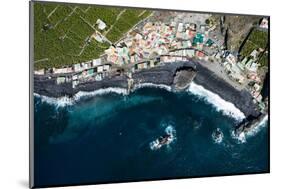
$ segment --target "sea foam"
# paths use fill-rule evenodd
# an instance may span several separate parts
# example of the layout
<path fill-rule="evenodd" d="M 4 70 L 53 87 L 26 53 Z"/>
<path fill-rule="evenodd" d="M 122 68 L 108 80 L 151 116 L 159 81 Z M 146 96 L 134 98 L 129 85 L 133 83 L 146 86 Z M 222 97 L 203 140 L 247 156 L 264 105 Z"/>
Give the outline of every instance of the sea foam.
<path fill-rule="evenodd" d="M 110 88 L 99 89 L 94 91 L 88 92 L 84 91 L 80 91 L 76 94 L 74 95 L 73 99 L 76 101 L 80 100 L 83 97 L 91 97 L 101 95 L 112 93 L 114 93 L 122 95 L 128 95 L 127 89 L 122 88 L 118 88 L 108 87 Z"/>
<path fill-rule="evenodd" d="M 61 97 L 57 98 L 44 96 L 45 95 L 40 95 L 36 93 L 34 93 L 34 96 L 41 99 L 41 102 L 43 102 L 53 105 L 57 107 L 62 107 L 70 105 L 72 105 L 74 101 L 70 98 L 66 96 Z"/>
<path fill-rule="evenodd" d="M 57 98 L 53 97 L 49 97 L 35 93 L 34 92 L 34 96 L 41 98 L 42 102 L 45 102 L 54 105 L 58 107 L 62 107 L 72 105 L 76 102 L 85 97 L 92 97 L 105 94 L 114 93 L 122 95 L 127 95 L 129 94 L 126 88 L 108 87 L 110 88 L 99 89 L 94 91 L 88 92 L 84 91 L 80 91 L 72 97 L 69 97 L 65 96 Z M 164 89 L 168 91 L 172 91 L 171 87 L 163 84 L 143 83 L 141 84 L 137 84 L 134 86 L 133 91 L 135 91 L 142 88 L 159 88 Z"/>
<path fill-rule="evenodd" d="M 260 122 L 259 124 L 250 131 L 246 133 L 247 138 L 248 137 L 255 136 L 262 128 L 266 127 L 267 124 L 266 124 L 268 121 L 268 115 L 266 115 Z"/>
<path fill-rule="evenodd" d="M 244 120 L 245 116 L 239 109 L 235 107 L 235 105 L 222 99 L 220 96 L 207 90 L 203 87 L 192 82 L 187 90 L 189 92 L 195 95 L 203 98 L 209 103 L 213 105 L 217 110 L 221 112 L 225 115 L 230 116 L 234 118 L 239 121 Z M 49 97 L 41 95 L 34 93 L 35 96 L 40 97 L 41 97 L 42 102 L 45 102 L 54 105 L 58 107 L 62 107 L 70 105 L 72 105 L 79 100 L 84 97 L 93 97 L 98 95 L 102 95 L 112 93 L 114 93 L 122 95 L 127 95 L 129 94 L 126 88 L 120 88 L 108 87 L 110 88 L 100 89 L 91 92 L 81 91 L 76 94 L 72 97 L 68 97 L 66 96 L 57 98 Z M 135 91 L 141 88 L 157 88 L 164 89 L 171 92 L 173 90 L 170 86 L 162 84 L 144 83 L 140 83 L 142 84 L 136 84 L 133 89 L 133 91 Z"/>
<path fill-rule="evenodd" d="M 140 83 L 142 84 L 137 84 L 134 86 L 134 90 L 136 90 L 142 88 L 157 88 L 164 89 L 171 92 L 172 90 L 172 88 L 170 86 L 162 84 L 145 83 L 144 83 Z"/>
<path fill-rule="evenodd" d="M 238 135 L 236 134 L 234 130 L 232 130 L 231 133 L 231 137 L 236 140 L 237 140 L 238 144 L 241 144 L 246 142 L 246 136 L 244 132 L 242 132 Z"/>
<path fill-rule="evenodd" d="M 187 90 L 188 92 L 192 93 L 192 94 L 204 99 L 207 102 L 213 105 L 216 109 L 218 111 L 227 116 L 233 117 L 235 119 L 239 121 L 243 120 L 245 117 L 244 113 L 239 110 L 234 104 L 223 99 L 218 95 L 204 88 L 203 86 L 195 84 L 196 83 L 192 82 L 191 83 Z"/>
<path fill-rule="evenodd" d="M 116 88 L 110 87 L 108 88 L 95 90 L 90 92 L 82 91 L 79 92 L 72 97 L 69 97 L 65 96 L 57 98 L 53 97 L 49 97 L 35 93 L 34 94 L 35 97 L 39 97 L 43 103 L 44 102 L 53 105 L 57 107 L 62 107 L 69 106 L 74 104 L 82 98 L 85 97 L 85 98 L 90 97 L 107 94 L 112 93 L 114 93 L 122 95 L 126 95 L 128 94 L 126 89 L 120 88 Z"/>

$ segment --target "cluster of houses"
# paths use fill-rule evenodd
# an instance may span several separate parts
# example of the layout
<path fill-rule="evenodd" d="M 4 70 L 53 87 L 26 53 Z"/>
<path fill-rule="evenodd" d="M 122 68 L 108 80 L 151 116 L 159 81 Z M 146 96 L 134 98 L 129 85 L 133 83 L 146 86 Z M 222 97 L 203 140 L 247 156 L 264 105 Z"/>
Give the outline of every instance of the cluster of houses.
<path fill-rule="evenodd" d="M 74 65 L 74 69 L 75 73 L 72 76 L 72 85 L 74 89 L 80 82 L 84 82 L 89 80 L 100 81 L 106 76 L 108 75 L 110 70 L 111 66 L 110 64 L 101 64 L 101 63 L 100 59 L 95 59 L 95 60 L 88 62 L 88 66 L 86 68 L 82 65 L 80 63 L 80 68 L 78 63 Z"/>
<path fill-rule="evenodd" d="M 146 22 L 141 29 L 137 28 L 127 34 L 127 37 L 120 41 L 115 45 L 106 50 L 105 53 L 107 56 L 107 61 L 119 65 L 130 64 L 135 64 L 142 61 L 153 58 L 166 55 L 173 54 L 175 50 L 182 49 L 186 49 L 183 53 L 177 52 L 182 54 L 182 57 L 186 55 L 191 57 L 196 56 L 203 59 L 206 55 L 205 48 L 210 49 L 210 48 L 214 49 L 218 48 L 218 43 L 212 39 L 208 37 L 210 31 L 214 30 L 215 26 L 202 25 L 198 26 L 193 23 L 182 23 L 172 22 L 168 24 L 156 22 Z"/>
<path fill-rule="evenodd" d="M 57 84 L 64 84 L 62 83 L 72 82 L 73 88 L 81 82 L 84 82 L 90 80 L 100 81 L 101 80 L 106 76 L 107 76 L 111 68 L 111 64 L 103 64 L 101 58 L 97 59 L 94 59 L 90 61 L 75 64 L 71 66 L 62 68 L 53 68 L 47 71 L 43 69 L 39 70 L 35 70 L 34 74 L 39 75 L 49 74 L 47 72 L 56 76 L 56 80 Z"/>
<path fill-rule="evenodd" d="M 57 84 L 72 82 L 73 86 L 74 87 L 80 83 L 89 80 L 94 80 L 98 81 L 103 79 L 110 70 L 111 64 L 121 65 L 128 64 L 132 65 L 132 71 L 154 67 L 160 62 L 164 62 L 183 61 L 193 57 L 196 57 L 200 59 L 207 59 L 209 55 L 205 52 L 209 49 L 217 49 L 219 42 L 214 40 L 209 37 L 209 32 L 215 29 L 215 26 L 202 25 L 198 26 L 193 23 L 178 23 L 173 21 L 168 24 L 156 22 L 157 23 L 146 22 L 141 29 L 137 28 L 128 33 L 126 37 L 118 42 L 118 44 L 110 46 L 105 52 L 106 60 L 99 58 L 87 62 L 75 64 L 71 66 L 62 68 L 53 68 L 47 72 L 57 75 Z M 91 37 L 100 42 L 106 40 L 99 32 L 95 32 Z M 104 30 L 107 26 L 103 21 L 99 19 L 96 24 L 100 30 Z M 46 74 L 46 70 L 36 70 L 34 74 L 41 75 Z"/>
<path fill-rule="evenodd" d="M 105 60 L 100 59 L 95 59 L 87 62 L 75 64 L 71 66 L 63 68 L 55 68 L 51 69 L 51 73 L 57 75 L 57 85 L 71 81 L 74 89 L 80 82 L 84 82 L 88 80 L 92 80 L 99 81 L 109 74 L 112 63 L 120 66 L 130 64 L 133 72 L 139 70 L 153 67 L 162 62 L 184 61 L 194 57 L 206 60 L 211 57 L 224 60 L 222 64 L 230 78 L 242 84 L 246 82 L 249 84 L 251 92 L 256 101 L 260 102 L 262 98 L 260 94 L 261 88 L 261 80 L 257 73 L 259 64 L 257 62 L 261 50 L 254 50 L 249 57 L 245 57 L 242 61 L 238 61 L 236 57 L 229 52 L 222 50 L 224 42 L 223 36 L 215 32 L 213 32 L 216 26 L 202 25 L 197 25 L 193 23 L 178 23 L 173 21 L 168 24 L 156 22 L 147 22 L 140 28 L 136 28 L 127 34 L 127 36 L 116 44 L 105 50 Z M 106 40 L 98 31 L 91 36 L 100 42 Z M 98 29 L 103 30 L 106 26 L 102 20 L 97 20 Z M 268 20 L 264 18 L 261 22 L 260 27 L 264 28 L 268 28 Z M 47 72 L 44 70 L 36 70 L 34 74 L 42 75 Z"/>
<path fill-rule="evenodd" d="M 225 61 L 224 60 L 223 65 L 229 76 L 229 77 L 233 79 L 241 84 L 245 84 L 246 83 L 253 97 L 255 102 L 264 107 L 264 103 L 262 101 L 261 91 L 262 89 L 262 81 L 259 75 L 258 70 L 260 64 L 258 63 L 262 53 L 269 53 L 264 50 L 266 49 L 259 48 L 258 49 L 254 49 L 250 54 L 249 56 L 245 57 L 240 61 L 237 60 L 236 56 L 228 52 L 227 53 L 223 53 L 223 57 Z M 264 29 L 268 29 L 268 20 L 267 18 L 263 18 L 260 23 L 259 27 Z"/>
<path fill-rule="evenodd" d="M 247 84 L 249 87 L 250 91 L 256 102 L 260 103 L 262 99 L 262 97 L 260 93 L 262 88 L 262 81 L 258 73 L 258 67 L 261 66 L 257 63 L 259 55 L 262 51 L 258 49 L 256 49 L 251 52 L 250 56 L 246 57 L 245 57 L 240 61 L 237 60 L 236 56 L 230 53 L 227 54 L 225 58 L 225 63 L 224 61 L 223 65 L 229 76 L 230 77 L 241 84 Z"/>
<path fill-rule="evenodd" d="M 150 68 L 152 68 L 156 66 L 160 63 L 160 59 L 158 58 L 154 59 L 148 60 L 141 62 L 140 62 L 134 65 L 134 66 L 131 70 L 132 72 L 136 72 L 134 71 Z"/>

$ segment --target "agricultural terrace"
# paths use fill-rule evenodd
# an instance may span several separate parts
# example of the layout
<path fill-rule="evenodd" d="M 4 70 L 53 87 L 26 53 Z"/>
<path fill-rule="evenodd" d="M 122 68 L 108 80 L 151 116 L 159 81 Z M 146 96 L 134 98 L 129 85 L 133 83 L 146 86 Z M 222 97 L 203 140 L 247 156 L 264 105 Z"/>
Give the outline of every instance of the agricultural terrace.
<path fill-rule="evenodd" d="M 34 47 L 35 69 L 58 67 L 61 67 L 97 58 L 113 43 L 117 41 L 136 24 L 143 19 L 149 16 L 152 12 L 147 10 L 116 7 L 110 7 L 91 5 L 59 4 L 36 2 L 34 6 Z M 105 28 L 101 29 L 97 21 L 99 19 L 106 24 Z M 101 41 L 95 38 L 97 35 L 104 40 Z"/>
<path fill-rule="evenodd" d="M 242 48 L 241 53 L 242 56 L 246 57 L 250 55 L 252 51 L 259 48 L 266 49 L 268 45 L 268 40 L 269 38 L 268 33 L 267 31 L 263 31 L 258 29 L 254 29 L 250 34 L 246 42 Z M 266 65 L 268 59 L 267 54 L 264 54 L 262 58 L 260 60 L 261 65 Z"/>

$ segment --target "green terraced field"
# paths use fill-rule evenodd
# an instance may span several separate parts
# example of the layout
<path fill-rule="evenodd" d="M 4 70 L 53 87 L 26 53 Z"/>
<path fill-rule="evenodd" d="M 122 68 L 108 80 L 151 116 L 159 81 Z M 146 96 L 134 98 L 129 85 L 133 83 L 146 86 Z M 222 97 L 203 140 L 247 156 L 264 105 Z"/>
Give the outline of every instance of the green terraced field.
<path fill-rule="evenodd" d="M 100 43 L 93 38 L 89 40 L 90 36 L 97 31 L 106 37 L 109 41 L 113 43 L 117 41 L 129 30 L 137 23 L 151 14 L 151 11 L 147 11 L 142 9 L 131 9 L 115 7 L 110 7 L 91 5 L 83 5 L 51 3 L 46 3 L 36 2 L 34 5 L 34 45 L 35 69 L 58 67 L 61 67 L 97 58 L 109 47 L 110 43 L 106 42 Z M 99 30 L 96 24 L 97 19 L 100 19 L 105 22 L 107 26 L 103 31 Z"/>
<path fill-rule="evenodd" d="M 268 44 L 268 32 L 264 31 L 259 31 L 261 30 L 254 29 L 251 33 L 248 39 L 244 45 L 242 49 L 241 54 L 243 56 L 249 56 L 253 50 L 260 48 L 261 48 L 265 49 Z"/>

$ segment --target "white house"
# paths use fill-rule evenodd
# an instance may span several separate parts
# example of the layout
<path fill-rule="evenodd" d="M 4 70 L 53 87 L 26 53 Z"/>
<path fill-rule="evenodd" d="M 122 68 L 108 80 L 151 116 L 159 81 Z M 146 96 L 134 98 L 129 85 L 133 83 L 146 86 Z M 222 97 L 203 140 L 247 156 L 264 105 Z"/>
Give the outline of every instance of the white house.
<path fill-rule="evenodd" d="M 110 70 L 110 66 L 108 65 L 104 65 L 103 68 L 104 71 L 109 71 Z"/>
<path fill-rule="evenodd" d="M 106 24 L 100 19 L 99 18 L 96 22 L 97 25 L 98 23 L 98 29 L 103 30 L 106 28 Z"/>
<path fill-rule="evenodd" d="M 99 58 L 97 59 L 93 59 L 92 64 L 94 65 L 92 66 L 97 66 L 101 65 L 101 59 Z"/>
<path fill-rule="evenodd" d="M 229 63 L 234 64 L 236 63 L 236 59 L 234 55 L 233 54 L 229 54 L 226 58 L 226 59 Z"/>
<path fill-rule="evenodd" d="M 98 65 L 97 70 L 98 73 L 102 73 L 103 71 L 103 66 L 99 66 Z"/>

